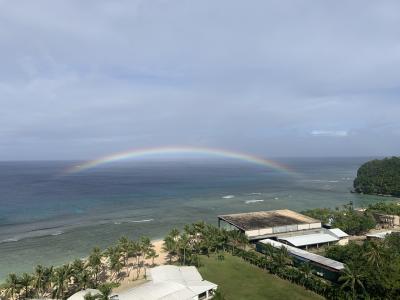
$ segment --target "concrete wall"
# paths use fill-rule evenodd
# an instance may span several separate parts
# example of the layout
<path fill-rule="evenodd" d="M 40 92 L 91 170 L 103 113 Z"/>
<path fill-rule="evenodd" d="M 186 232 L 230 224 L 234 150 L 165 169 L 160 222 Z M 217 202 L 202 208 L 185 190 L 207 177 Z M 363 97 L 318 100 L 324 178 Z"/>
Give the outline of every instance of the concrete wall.
<path fill-rule="evenodd" d="M 323 227 L 322 226 L 320 222 L 318 223 L 311 223 L 310 225 L 310 229 L 315 229 Z"/>

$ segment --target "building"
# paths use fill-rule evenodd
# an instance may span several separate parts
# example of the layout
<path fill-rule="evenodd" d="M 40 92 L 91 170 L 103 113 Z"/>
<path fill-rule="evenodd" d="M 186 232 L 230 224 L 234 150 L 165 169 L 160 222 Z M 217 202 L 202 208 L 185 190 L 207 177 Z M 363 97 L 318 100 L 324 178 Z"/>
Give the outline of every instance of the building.
<path fill-rule="evenodd" d="M 280 234 L 273 238 L 282 243 L 290 245 L 295 247 L 308 249 L 310 247 L 314 247 L 319 248 L 319 246 L 327 244 L 328 245 L 337 243 L 341 245 L 345 245 L 348 244 L 348 234 L 338 228 L 329 229 L 321 228 L 320 229 L 310 230 L 301 232 L 297 232 L 289 234 Z"/>
<path fill-rule="evenodd" d="M 322 225 L 320 221 L 298 213 L 287 209 L 282 210 L 266 211 L 224 215 L 218 216 L 218 226 L 228 229 L 236 229 L 246 234 L 249 240 L 255 241 L 271 237 L 275 237 L 283 233 L 296 232 L 301 232 L 314 229 L 320 229 Z"/>
<path fill-rule="evenodd" d="M 337 282 L 341 272 L 344 268 L 344 264 L 340 262 L 312 253 L 308 252 L 304 250 L 293 247 L 271 239 L 265 239 L 258 242 L 257 241 L 256 248 L 258 252 L 264 253 L 264 249 L 263 245 L 269 244 L 276 248 L 285 247 L 287 250 L 290 256 L 292 256 L 294 264 L 298 266 L 304 263 L 309 263 L 313 270 L 313 273 L 331 281 Z"/>
<path fill-rule="evenodd" d="M 386 236 L 392 234 L 392 231 L 382 231 L 384 232 L 379 232 L 366 234 L 366 238 L 369 239 L 385 239 Z"/>
<path fill-rule="evenodd" d="M 201 275 L 195 267 L 191 266 L 183 266 L 181 267 L 169 265 L 163 265 L 150 269 L 149 276 L 150 281 L 126 291 L 121 292 L 112 296 L 113 299 L 126 300 L 199 300 L 212 299 L 215 290 L 217 289 L 217 285 L 208 281 L 202 279 Z"/>
<path fill-rule="evenodd" d="M 392 215 L 375 212 L 373 212 L 373 214 L 374 218 L 379 225 L 383 228 L 391 228 L 396 226 L 400 226 L 400 217 L 396 215 Z"/>

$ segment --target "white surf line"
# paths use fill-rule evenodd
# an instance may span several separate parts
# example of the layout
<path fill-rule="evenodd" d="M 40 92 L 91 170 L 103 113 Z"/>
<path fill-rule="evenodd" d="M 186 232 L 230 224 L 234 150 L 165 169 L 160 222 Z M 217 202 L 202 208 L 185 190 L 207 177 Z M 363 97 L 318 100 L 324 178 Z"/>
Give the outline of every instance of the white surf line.
<path fill-rule="evenodd" d="M 264 202 L 264 200 L 262 199 L 255 199 L 253 200 L 248 200 L 244 202 L 247 204 L 248 204 L 260 202 Z"/>

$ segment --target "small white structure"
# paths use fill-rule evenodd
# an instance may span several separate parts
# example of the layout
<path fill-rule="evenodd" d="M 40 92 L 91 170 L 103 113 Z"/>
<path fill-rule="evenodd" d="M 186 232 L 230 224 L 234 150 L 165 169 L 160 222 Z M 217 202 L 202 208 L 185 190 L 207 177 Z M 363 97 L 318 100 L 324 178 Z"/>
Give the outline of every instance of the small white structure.
<path fill-rule="evenodd" d="M 181 267 L 168 265 L 163 265 L 150 269 L 150 276 L 151 281 L 147 283 L 119 293 L 112 298 L 123 300 L 198 300 L 211 299 L 218 285 L 202 279 L 201 275 L 195 267 L 191 266 L 185 266 Z"/>
<path fill-rule="evenodd" d="M 87 294 L 96 295 L 101 294 L 99 290 L 93 289 L 85 289 L 87 290 L 82 290 L 74 294 L 67 299 L 68 300 L 84 300 L 84 296 Z"/>
<path fill-rule="evenodd" d="M 384 231 L 382 232 L 378 232 L 374 233 L 366 234 L 367 239 L 385 239 L 386 236 L 392 233 L 392 231 Z"/>
<path fill-rule="evenodd" d="M 328 231 L 339 239 L 338 244 L 341 245 L 347 245 L 349 241 L 349 235 L 345 232 L 338 228 L 334 228 L 332 229 L 328 229 Z"/>

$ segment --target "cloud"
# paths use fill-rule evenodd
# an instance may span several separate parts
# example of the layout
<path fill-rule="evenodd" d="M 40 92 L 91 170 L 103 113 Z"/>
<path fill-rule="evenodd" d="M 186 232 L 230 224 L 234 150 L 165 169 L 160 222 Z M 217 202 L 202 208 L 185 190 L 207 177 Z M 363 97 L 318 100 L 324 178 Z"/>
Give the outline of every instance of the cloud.
<path fill-rule="evenodd" d="M 400 113 L 400 47 L 398 36 L 400 3 L 396 1 L 378 2 L 353 1 L 325 2 L 295 1 L 291 2 L 261 1 L 240 2 L 224 0 L 216 1 L 147 0 L 125 1 L 37 1 L 0 1 L 0 159 L 66 159 L 89 158 L 129 149 L 174 144 L 219 147 L 271 156 L 368 155 L 396 154 L 400 148 L 398 117 Z M 344 137 L 354 132 L 351 139 L 318 139 L 314 136 Z"/>
<path fill-rule="evenodd" d="M 348 135 L 348 131 L 342 130 L 312 130 L 310 135 L 317 136 L 334 137 L 347 137 Z"/>

